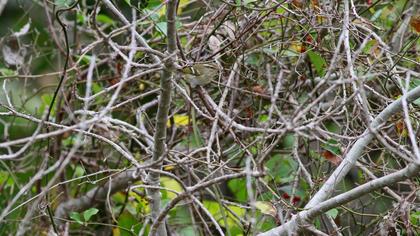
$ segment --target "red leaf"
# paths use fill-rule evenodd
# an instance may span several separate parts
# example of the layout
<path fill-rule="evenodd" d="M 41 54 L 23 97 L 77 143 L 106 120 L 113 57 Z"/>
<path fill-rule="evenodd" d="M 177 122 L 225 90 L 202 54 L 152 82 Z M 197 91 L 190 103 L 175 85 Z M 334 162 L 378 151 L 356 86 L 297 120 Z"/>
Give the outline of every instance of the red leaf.
<path fill-rule="evenodd" d="M 298 203 L 301 199 L 299 196 L 294 196 L 292 200 L 292 204 L 294 205 Z"/>
<path fill-rule="evenodd" d="M 313 37 L 309 34 L 305 37 L 306 43 L 311 44 L 313 41 Z"/>
<path fill-rule="evenodd" d="M 337 166 L 338 165 L 341 163 L 341 158 L 337 156 L 333 153 L 327 150 L 325 150 L 324 152 L 323 150 L 322 156 L 327 160 L 333 164 Z"/>

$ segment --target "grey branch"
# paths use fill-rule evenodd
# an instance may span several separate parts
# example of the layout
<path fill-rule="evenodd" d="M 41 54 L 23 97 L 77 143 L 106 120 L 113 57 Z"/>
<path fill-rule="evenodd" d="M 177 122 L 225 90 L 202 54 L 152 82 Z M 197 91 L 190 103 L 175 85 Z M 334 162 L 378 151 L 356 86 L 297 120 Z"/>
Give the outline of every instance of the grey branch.
<path fill-rule="evenodd" d="M 383 187 L 414 175 L 418 175 L 419 165 L 418 160 L 413 160 L 413 163 L 404 169 L 387 176 L 377 179 L 343 194 L 324 202 L 327 198 L 331 196 L 336 187 L 343 179 L 353 166 L 361 155 L 364 149 L 373 139 L 374 135 L 372 131 L 378 129 L 382 123 L 386 122 L 391 116 L 402 110 L 402 101 L 404 97 L 408 103 L 412 102 L 420 97 L 420 85 L 386 107 L 371 123 L 369 127 L 358 141 L 354 144 L 341 163 L 306 206 L 304 207 L 311 212 L 315 211 L 312 209 L 318 209 L 315 215 L 320 214 L 333 207 L 345 203 L 354 199 L 353 196 L 359 196 L 365 193 L 370 192 L 378 188 Z M 307 215 L 308 210 L 300 213 L 291 219 L 288 223 L 261 234 L 259 236 L 266 236 L 283 235 L 290 231 L 294 232 L 298 230 L 300 225 L 298 222 L 305 218 L 302 217 L 313 217 L 314 213 Z M 329 208 L 324 206 L 328 202 Z M 334 200 L 334 204 L 330 203 Z"/>

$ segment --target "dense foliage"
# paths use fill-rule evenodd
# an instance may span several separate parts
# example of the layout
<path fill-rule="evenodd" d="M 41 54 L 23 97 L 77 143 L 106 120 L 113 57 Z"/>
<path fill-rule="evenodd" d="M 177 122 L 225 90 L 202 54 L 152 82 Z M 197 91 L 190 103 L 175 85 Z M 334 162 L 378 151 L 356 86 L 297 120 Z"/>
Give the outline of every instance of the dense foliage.
<path fill-rule="evenodd" d="M 0 223 L 0 235 L 189 235 L 254 235 L 268 231 L 265 235 L 280 235 L 287 226 L 296 235 L 418 235 L 420 231 L 419 187 L 420 155 L 420 2 L 415 0 L 295 0 L 287 1 L 265 0 L 112 0 L 0 0 Z"/>

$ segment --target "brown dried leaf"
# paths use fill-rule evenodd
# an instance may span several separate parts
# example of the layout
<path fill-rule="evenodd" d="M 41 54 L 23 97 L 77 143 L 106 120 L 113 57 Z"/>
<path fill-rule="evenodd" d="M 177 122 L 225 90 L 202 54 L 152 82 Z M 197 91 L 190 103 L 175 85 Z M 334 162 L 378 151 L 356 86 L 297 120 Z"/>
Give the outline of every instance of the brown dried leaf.
<path fill-rule="evenodd" d="M 265 94 L 265 89 L 260 85 L 256 85 L 252 87 L 252 92 L 260 94 Z"/>
<path fill-rule="evenodd" d="M 412 16 L 410 20 L 410 24 L 414 30 L 418 33 L 420 33 L 420 15 L 416 15 L 418 16 Z"/>
<path fill-rule="evenodd" d="M 341 163 L 342 159 L 333 153 L 327 150 L 326 150 L 322 152 L 322 156 L 327 160 L 333 164 L 337 166 Z"/>
<path fill-rule="evenodd" d="M 406 137 L 408 136 L 408 132 L 406 128 L 405 123 L 403 119 L 399 119 L 401 120 L 398 120 L 395 124 L 396 131 L 400 137 Z"/>
<path fill-rule="evenodd" d="M 305 7 L 307 3 L 306 0 L 292 0 L 292 4 L 296 7 L 301 9 Z"/>

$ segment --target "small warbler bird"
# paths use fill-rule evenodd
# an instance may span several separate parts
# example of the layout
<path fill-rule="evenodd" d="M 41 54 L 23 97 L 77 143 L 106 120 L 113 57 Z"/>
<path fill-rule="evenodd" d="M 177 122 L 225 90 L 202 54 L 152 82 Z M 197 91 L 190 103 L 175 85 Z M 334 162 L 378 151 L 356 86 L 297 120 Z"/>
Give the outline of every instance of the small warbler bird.
<path fill-rule="evenodd" d="M 208 63 L 204 64 L 196 64 L 190 67 L 185 67 L 182 71 L 186 80 L 191 86 L 193 89 L 197 86 L 203 86 L 208 84 L 212 82 L 213 78 L 215 78 L 218 74 L 218 68 L 216 64 L 214 63 Z"/>

